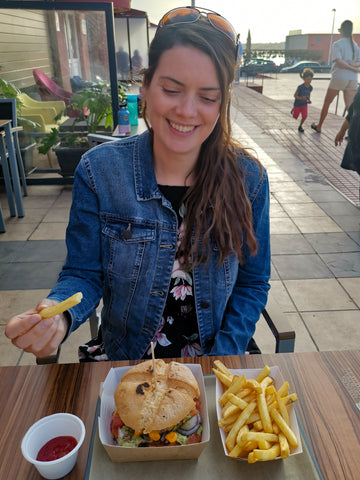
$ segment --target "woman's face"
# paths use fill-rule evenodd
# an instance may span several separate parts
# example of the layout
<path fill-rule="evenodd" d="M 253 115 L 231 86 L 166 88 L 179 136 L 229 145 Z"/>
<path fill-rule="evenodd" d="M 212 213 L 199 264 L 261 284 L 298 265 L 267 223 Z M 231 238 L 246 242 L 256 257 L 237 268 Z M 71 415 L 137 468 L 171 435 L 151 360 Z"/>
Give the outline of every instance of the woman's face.
<path fill-rule="evenodd" d="M 219 116 L 221 101 L 221 94 L 219 80 L 213 63 L 210 57 L 196 48 L 184 46 L 175 46 L 162 54 L 157 68 L 149 85 L 144 87 L 144 96 L 146 100 L 147 114 L 154 133 L 154 156 L 173 158 L 174 155 L 189 156 L 191 160 L 196 161 L 202 144 L 212 132 Z"/>

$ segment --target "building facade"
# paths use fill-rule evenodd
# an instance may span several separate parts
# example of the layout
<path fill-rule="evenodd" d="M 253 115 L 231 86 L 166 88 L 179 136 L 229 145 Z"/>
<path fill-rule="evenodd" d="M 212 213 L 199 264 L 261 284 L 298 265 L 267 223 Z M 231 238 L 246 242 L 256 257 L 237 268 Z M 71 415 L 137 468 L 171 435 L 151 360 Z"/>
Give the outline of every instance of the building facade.
<path fill-rule="evenodd" d="M 342 37 L 338 34 L 307 34 L 295 33 L 286 36 L 285 49 L 285 53 L 286 61 L 291 63 L 303 60 L 312 60 L 322 63 L 331 61 L 331 44 Z M 354 34 L 353 38 L 356 43 L 360 45 L 360 34 Z"/>

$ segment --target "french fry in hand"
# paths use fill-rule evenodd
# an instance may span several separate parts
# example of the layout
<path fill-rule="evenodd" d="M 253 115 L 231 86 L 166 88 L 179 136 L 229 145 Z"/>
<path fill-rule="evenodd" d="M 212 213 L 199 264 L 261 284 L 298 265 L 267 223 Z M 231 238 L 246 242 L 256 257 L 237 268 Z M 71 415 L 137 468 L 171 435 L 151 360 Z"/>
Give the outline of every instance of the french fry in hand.
<path fill-rule="evenodd" d="M 267 365 L 255 379 L 248 379 L 244 376 L 233 375 L 218 359 L 213 370 L 224 389 L 218 400 L 221 407 L 222 417 L 218 422 L 219 427 L 223 429 L 226 433 L 225 445 L 231 458 L 247 458 L 248 463 L 273 460 L 278 457 L 285 458 L 290 455 L 290 449 L 298 447 L 297 437 L 291 429 L 287 407 L 297 400 L 296 393 L 289 394 L 289 385 L 287 381 L 276 390 L 273 379 L 270 375 L 270 369 Z"/>
<path fill-rule="evenodd" d="M 41 310 L 39 314 L 43 319 L 48 318 L 54 317 L 54 316 L 62 313 L 76 305 L 81 302 L 83 296 L 81 292 L 78 292 L 65 300 L 53 306 L 47 307 Z"/>

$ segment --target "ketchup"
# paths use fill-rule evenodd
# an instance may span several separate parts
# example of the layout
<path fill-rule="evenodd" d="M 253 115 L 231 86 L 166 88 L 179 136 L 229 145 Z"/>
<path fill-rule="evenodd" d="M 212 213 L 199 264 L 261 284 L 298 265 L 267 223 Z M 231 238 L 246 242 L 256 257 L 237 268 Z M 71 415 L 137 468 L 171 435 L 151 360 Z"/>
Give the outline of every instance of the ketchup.
<path fill-rule="evenodd" d="M 37 455 L 36 460 L 46 462 L 55 460 L 60 458 L 66 455 L 77 445 L 77 441 L 74 437 L 70 436 L 60 436 L 52 439 L 45 444 L 40 450 Z"/>

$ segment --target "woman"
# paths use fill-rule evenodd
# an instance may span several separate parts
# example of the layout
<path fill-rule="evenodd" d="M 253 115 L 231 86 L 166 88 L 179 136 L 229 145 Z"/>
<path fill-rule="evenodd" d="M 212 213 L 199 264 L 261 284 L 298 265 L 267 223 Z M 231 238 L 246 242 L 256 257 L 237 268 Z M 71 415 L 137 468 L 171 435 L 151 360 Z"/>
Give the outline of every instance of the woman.
<path fill-rule="evenodd" d="M 132 68 L 139 71 L 142 67 L 142 58 L 140 55 L 139 50 L 135 49 L 134 54 L 132 57 Z"/>
<path fill-rule="evenodd" d="M 322 125 L 328 113 L 329 108 L 334 98 L 338 95 L 339 91 L 343 91 L 344 99 L 346 110 L 348 110 L 354 98 L 357 88 L 360 63 L 360 48 L 353 40 L 352 35 L 353 25 L 351 21 L 345 20 L 341 25 L 339 31 L 342 38 L 333 44 L 332 59 L 331 78 L 320 115 L 319 123 L 312 123 L 310 127 L 318 133 L 321 133 Z"/>
<path fill-rule="evenodd" d="M 104 354 L 100 357 L 114 360 L 146 358 L 153 340 L 157 357 L 233 354 L 244 354 L 261 312 L 266 303 L 270 272 L 269 197 L 267 175 L 257 161 L 249 157 L 231 137 L 230 118 L 230 91 L 235 69 L 236 35 L 228 21 L 214 12 L 185 7 L 171 11 L 163 17 L 149 51 L 149 65 L 143 79 L 144 114 L 150 130 L 139 136 L 100 145 L 85 154 L 76 172 L 67 238 L 68 256 L 57 284 L 48 297 L 31 310 L 10 320 L 5 332 L 15 345 L 38 356 L 45 356 L 54 350 L 67 335 L 85 321 L 103 297 L 101 324 Z M 46 306 L 60 301 L 76 291 L 83 291 L 83 301 L 64 315 L 41 321 L 37 312 Z"/>

